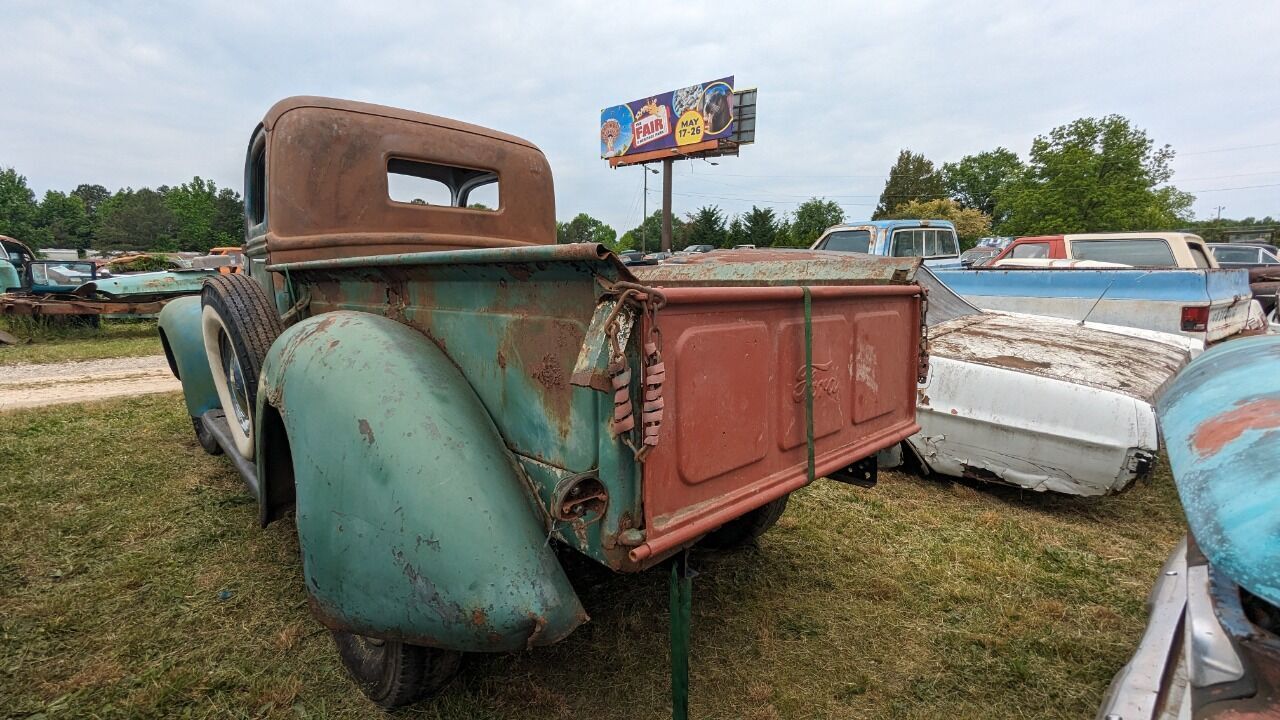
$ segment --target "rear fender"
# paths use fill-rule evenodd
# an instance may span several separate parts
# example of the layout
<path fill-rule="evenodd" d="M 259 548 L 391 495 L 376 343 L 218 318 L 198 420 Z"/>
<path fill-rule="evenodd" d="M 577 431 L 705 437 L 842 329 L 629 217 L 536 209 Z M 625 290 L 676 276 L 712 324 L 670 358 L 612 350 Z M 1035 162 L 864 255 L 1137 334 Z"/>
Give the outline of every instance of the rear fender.
<path fill-rule="evenodd" d="M 516 463 L 476 394 L 450 359 L 423 334 L 389 319 L 367 313 L 335 311 L 299 322 L 282 333 L 264 360 L 257 422 L 277 416 L 287 439 L 306 585 L 316 615 L 331 628 L 459 651 L 508 651 L 557 642 L 587 618 L 548 542 L 545 522 Z M 262 497 L 285 495 L 272 485 L 291 481 L 287 474 L 271 470 L 272 449 L 259 446 Z"/>
<path fill-rule="evenodd" d="M 172 372 L 181 381 L 185 400 L 190 416 L 199 417 L 206 411 L 221 408 L 205 351 L 201 329 L 201 298 L 197 295 L 177 298 L 167 303 L 159 314 L 158 325 L 164 351 Z"/>

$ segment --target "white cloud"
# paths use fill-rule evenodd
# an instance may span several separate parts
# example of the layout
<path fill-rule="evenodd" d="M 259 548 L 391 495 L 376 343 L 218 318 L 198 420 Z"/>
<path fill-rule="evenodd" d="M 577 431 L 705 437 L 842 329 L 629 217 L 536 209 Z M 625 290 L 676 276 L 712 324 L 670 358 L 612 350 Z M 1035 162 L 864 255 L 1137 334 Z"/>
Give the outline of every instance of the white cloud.
<path fill-rule="evenodd" d="M 718 165 L 678 163 L 676 208 L 680 213 L 711 202 L 738 213 L 756 202 L 785 210 L 812 194 L 835 197 L 851 215 L 868 214 L 897 151 L 906 146 L 940 162 L 1001 145 L 1025 154 L 1033 137 L 1081 116 L 1120 113 L 1184 154 L 1175 161 L 1178 186 L 1197 191 L 1280 183 L 1280 146 L 1223 152 L 1201 151 L 1280 142 L 1279 7 L 1263 1 L 1214 6 L 1198 3 L 986 3 L 651 2 L 641 7 L 584 2 L 501 3 L 339 2 L 326 5 L 210 1 L 188 4 L 7 2 L 0 10 L 0 45 L 6 48 L 0 79 L 7 103 L 0 113 L 0 164 L 17 167 L 39 192 L 91 181 L 114 187 L 174 184 L 198 174 L 238 188 L 247 135 L 273 101 L 290 94 L 322 94 L 391 104 L 483 124 L 530 139 L 546 151 L 556 173 L 559 216 L 587 211 L 623 231 L 640 220 L 642 174 L 635 168 L 611 170 L 597 157 L 596 126 L 599 108 L 700 80 L 735 73 L 739 84 L 760 86 L 759 141 Z M 1280 214 L 1280 186 L 1201 193 L 1195 209 L 1204 216 L 1221 203 L 1229 216 Z"/>

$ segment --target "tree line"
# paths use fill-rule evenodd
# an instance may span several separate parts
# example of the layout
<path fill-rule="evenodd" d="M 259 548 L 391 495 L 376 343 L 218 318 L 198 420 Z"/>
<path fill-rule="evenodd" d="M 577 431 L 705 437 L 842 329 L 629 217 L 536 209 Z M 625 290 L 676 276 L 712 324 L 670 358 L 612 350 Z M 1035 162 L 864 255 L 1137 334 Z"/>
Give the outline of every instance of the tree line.
<path fill-rule="evenodd" d="M 124 187 L 113 192 L 98 184 L 81 184 L 69 192 L 49 190 L 38 200 L 24 177 L 12 168 L 0 169 L 0 234 L 16 238 L 36 249 L 49 248 L 108 251 L 138 250 L 159 252 L 186 251 L 206 252 L 212 247 L 241 245 L 243 241 L 243 202 L 238 192 L 197 176 L 190 181 L 176 186 L 163 185 L 155 189 Z"/>
<path fill-rule="evenodd" d="M 1213 241 L 1227 227 L 1276 224 L 1272 217 L 1194 221 L 1190 212 L 1193 196 L 1171 185 L 1173 149 L 1155 145 L 1146 132 L 1119 115 L 1081 119 L 1034 138 L 1026 160 L 1003 146 L 940 164 L 904 148 L 890 169 L 872 218 L 928 218 L 953 220 L 966 247 L 982 236 L 1109 231 L 1190 229 Z M 0 234 L 12 236 L 36 248 L 60 247 L 82 250 L 206 251 L 212 247 L 241 244 L 243 236 L 243 203 L 239 193 L 197 176 L 180 185 L 110 191 L 101 185 L 83 184 L 68 192 L 49 190 L 39 200 L 15 168 L 0 169 Z M 834 200 L 814 196 L 788 213 L 754 205 L 748 212 L 732 216 L 713 204 L 673 219 L 673 247 L 703 244 L 724 248 L 738 245 L 807 247 L 828 227 L 851 219 Z M 660 211 L 619 235 L 615 229 L 583 212 L 557 225 L 558 242 L 600 242 L 613 249 L 658 249 L 661 233 Z"/>
<path fill-rule="evenodd" d="M 891 168 L 871 219 L 920 218 L 952 220 L 965 248 L 982 236 L 1190 229 L 1213 241 L 1228 227 L 1276 224 L 1271 217 L 1259 219 L 1195 221 L 1190 209 L 1195 197 L 1171 185 L 1174 150 L 1168 145 L 1156 146 L 1147 133 L 1119 114 L 1098 118 L 1082 118 L 1033 139 L 1026 161 L 1004 146 L 940 164 L 904 148 Z M 713 204 L 673 220 L 673 248 L 694 244 L 808 247 L 828 226 L 847 221 L 844 211 L 836 202 L 815 197 L 799 205 L 793 213 L 778 214 L 772 209 L 755 206 L 748 212 L 731 218 Z M 618 237 L 615 230 L 585 213 L 559 225 L 559 242 L 599 241 L 614 249 L 639 249 L 643 237 L 648 248 L 656 250 L 660 236 L 660 212 Z"/>

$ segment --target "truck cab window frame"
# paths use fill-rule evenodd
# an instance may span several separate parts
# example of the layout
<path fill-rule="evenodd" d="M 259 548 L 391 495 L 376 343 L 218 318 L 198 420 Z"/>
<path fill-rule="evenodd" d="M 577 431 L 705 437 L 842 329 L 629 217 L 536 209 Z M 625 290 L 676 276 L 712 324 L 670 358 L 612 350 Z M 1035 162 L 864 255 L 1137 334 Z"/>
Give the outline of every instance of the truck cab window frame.
<path fill-rule="evenodd" d="M 873 234 L 870 230 L 841 230 L 830 232 L 817 249 L 842 252 L 870 253 Z"/>
<path fill-rule="evenodd" d="M 1169 243 L 1162 238 L 1127 238 L 1125 239 L 1088 239 L 1071 241 L 1071 256 L 1075 259 L 1109 262 L 1140 267 L 1177 268 L 1178 264 Z"/>

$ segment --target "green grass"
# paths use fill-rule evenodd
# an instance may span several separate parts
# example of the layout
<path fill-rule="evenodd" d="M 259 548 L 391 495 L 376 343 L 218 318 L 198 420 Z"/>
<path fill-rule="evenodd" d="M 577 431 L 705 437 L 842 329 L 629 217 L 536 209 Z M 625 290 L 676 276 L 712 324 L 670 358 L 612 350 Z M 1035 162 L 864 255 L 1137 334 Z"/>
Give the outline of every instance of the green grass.
<path fill-rule="evenodd" d="M 1164 470 L 1123 496 L 1090 501 L 970 487 L 885 473 L 879 488 L 863 490 L 823 481 L 798 493 L 778 526 L 750 550 L 695 556 L 692 657 L 692 715 L 697 718 L 1078 718 L 1091 716 L 1110 678 L 1131 653 L 1146 620 L 1142 602 L 1166 554 L 1183 531 L 1178 501 Z M 289 519 L 257 530 L 255 508 L 225 459 L 208 457 L 197 447 L 179 396 L 165 395 L 0 416 L 0 638 L 0 717 L 369 717 L 374 712 L 344 676 L 327 634 L 308 615 L 293 527 Z M 520 654 L 475 657 L 440 697 L 401 714 L 430 718 L 659 718 L 667 716 L 667 576 L 661 569 L 636 576 L 615 576 L 574 561 L 571 571 L 592 620 L 559 645 Z"/>
<path fill-rule="evenodd" d="M 19 363 L 45 363 L 154 355 L 163 352 L 154 320 L 121 321 L 103 320 L 100 328 L 70 325 L 63 323 L 50 324 L 34 322 L 27 318 L 0 318 L 0 329 L 15 335 L 21 342 L 17 345 L 0 345 L 0 366 Z"/>

